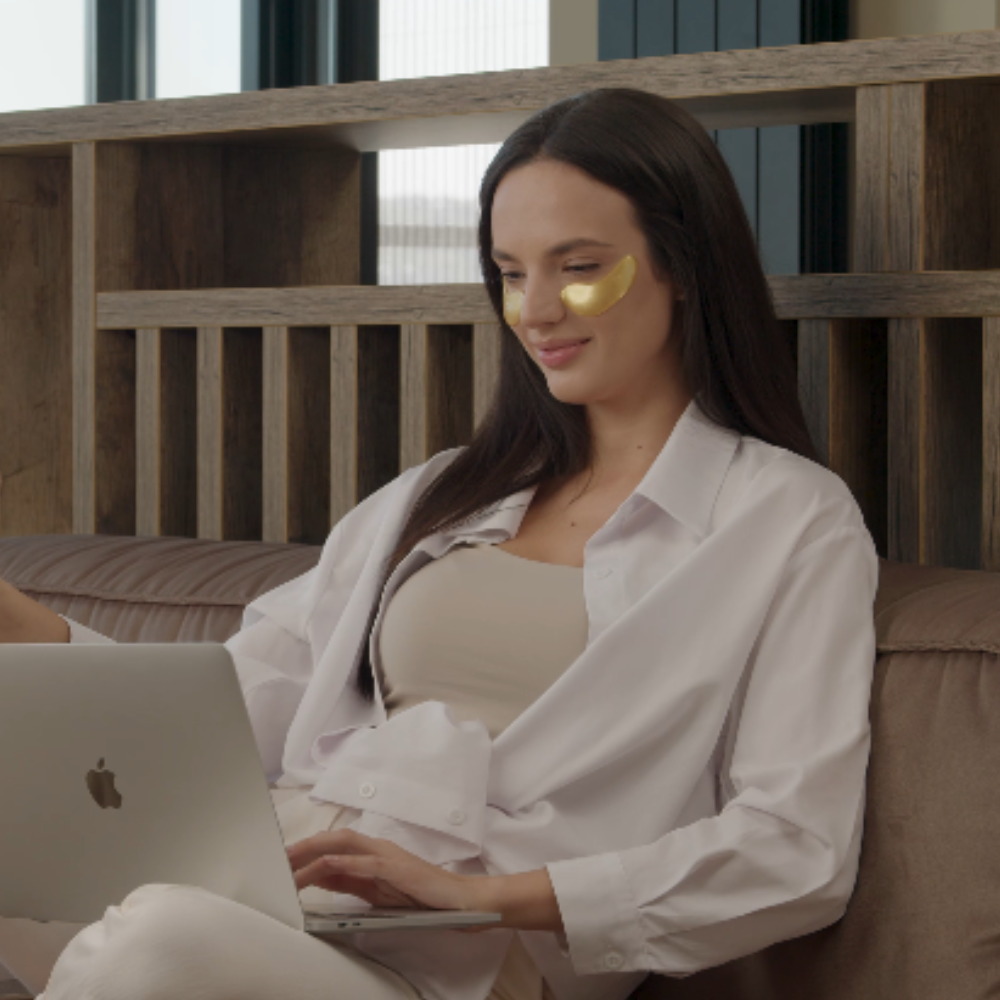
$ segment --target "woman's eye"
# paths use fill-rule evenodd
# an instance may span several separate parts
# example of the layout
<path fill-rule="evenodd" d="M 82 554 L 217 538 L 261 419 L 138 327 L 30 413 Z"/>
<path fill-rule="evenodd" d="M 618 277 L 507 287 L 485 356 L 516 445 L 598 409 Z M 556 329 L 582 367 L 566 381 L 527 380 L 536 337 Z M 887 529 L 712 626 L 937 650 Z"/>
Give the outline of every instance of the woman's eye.
<path fill-rule="evenodd" d="M 578 265 L 570 265 L 565 269 L 574 273 L 586 273 L 598 269 L 599 265 L 595 263 L 590 264 Z"/>
<path fill-rule="evenodd" d="M 501 272 L 504 279 L 508 282 L 513 282 L 521 279 L 524 276 L 519 272 L 511 272 Z"/>

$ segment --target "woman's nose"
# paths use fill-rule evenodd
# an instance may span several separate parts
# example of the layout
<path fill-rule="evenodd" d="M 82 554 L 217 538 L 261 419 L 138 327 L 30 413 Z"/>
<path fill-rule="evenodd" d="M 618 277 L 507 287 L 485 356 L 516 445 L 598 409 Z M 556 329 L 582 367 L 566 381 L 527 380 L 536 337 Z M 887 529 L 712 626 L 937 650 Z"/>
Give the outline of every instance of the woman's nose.
<path fill-rule="evenodd" d="M 524 295 L 521 305 L 521 324 L 527 327 L 538 327 L 558 322 L 565 316 L 565 307 L 560 297 L 561 288 L 558 282 L 536 279 L 525 284 Z"/>

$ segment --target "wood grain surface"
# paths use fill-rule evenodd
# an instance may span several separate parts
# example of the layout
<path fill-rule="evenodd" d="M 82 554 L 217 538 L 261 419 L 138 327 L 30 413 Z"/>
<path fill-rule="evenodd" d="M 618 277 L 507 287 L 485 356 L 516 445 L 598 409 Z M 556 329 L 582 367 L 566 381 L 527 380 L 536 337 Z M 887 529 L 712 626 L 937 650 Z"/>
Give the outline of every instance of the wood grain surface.
<path fill-rule="evenodd" d="M 329 429 L 330 451 L 330 521 L 333 526 L 358 503 L 359 469 L 358 435 L 359 399 L 359 328 L 355 325 L 331 327 L 329 399 L 330 416 Z"/>
<path fill-rule="evenodd" d="M 14 535 L 72 531 L 72 429 L 71 166 L 65 159 L 0 159 L 0 474 L 3 478 L 3 517 L 0 534 Z"/>
<path fill-rule="evenodd" d="M 94 472 L 95 534 L 134 535 L 136 531 L 136 450 L 136 339 L 134 331 L 109 331 L 97 331 L 95 355 L 96 388 L 95 399 L 94 447 L 95 453 Z"/>
<path fill-rule="evenodd" d="M 921 512 L 925 472 L 921 463 L 921 438 L 924 419 L 923 394 L 922 319 L 889 319 L 887 353 L 888 361 L 887 406 L 888 443 L 887 466 L 887 491 L 888 511 L 887 534 L 887 558 L 904 562 L 923 563 Z"/>
<path fill-rule="evenodd" d="M 223 333 L 221 326 L 204 326 L 197 329 L 197 537 L 216 540 L 223 540 L 223 367 L 222 363 Z"/>
<path fill-rule="evenodd" d="M 47 146 L 63 150 L 68 143 L 192 135 L 245 137 L 252 142 L 293 130 L 311 130 L 294 141 L 339 142 L 363 149 L 500 141 L 523 117 L 553 101 L 593 87 L 635 86 L 689 103 L 693 111 L 730 108 L 744 112 L 736 124 L 787 124 L 791 120 L 846 120 L 853 115 L 853 88 L 863 85 L 1000 75 L 1000 31 L 975 32 L 739 50 L 408 80 L 328 85 L 156 101 L 131 101 L 0 115 L 0 148 Z M 753 102 L 762 98 L 762 108 L 754 121 Z M 710 127 L 721 127 L 718 116 Z"/>
<path fill-rule="evenodd" d="M 272 542 L 288 542 L 288 511 L 289 489 L 288 451 L 289 443 L 289 331 L 287 327 L 264 327 L 263 332 L 263 376 L 262 399 L 263 416 L 262 439 L 262 471 L 263 481 L 262 540 Z"/>
<path fill-rule="evenodd" d="M 473 426 L 478 427 L 486 413 L 495 393 L 499 378 L 502 329 L 499 323 L 476 323 L 473 328 Z"/>
<path fill-rule="evenodd" d="M 927 85 L 927 160 L 925 193 L 927 237 L 922 266 L 928 269 L 1000 269 L 1000 117 L 997 112 L 1000 95 L 1000 80 L 976 80 Z"/>
<path fill-rule="evenodd" d="M 855 134 L 855 158 L 853 234 L 854 240 L 853 267 L 858 272 L 879 272 L 887 269 L 888 244 L 890 137 L 890 98 L 892 87 L 885 85 L 875 85 L 858 88 Z"/>
<path fill-rule="evenodd" d="M 73 533 L 91 533 L 95 532 L 95 438 L 96 269 L 95 168 L 96 152 L 94 143 L 80 143 L 74 147 L 72 161 L 72 454 Z"/>
<path fill-rule="evenodd" d="M 983 320 L 982 389 L 982 411 L 983 429 L 982 474 L 981 569 L 1000 572 L 1000 318 L 992 317 Z"/>
<path fill-rule="evenodd" d="M 259 325 L 314 326 L 353 324 L 381 325 L 413 322 L 436 324 L 496 323 L 484 290 L 474 283 L 430 286 L 362 286 L 260 289 L 225 289 L 187 292 L 108 293 L 97 296 L 98 322 L 103 329 L 129 329 L 160 326 L 195 327 L 202 325 L 252 326 Z M 1000 315 L 1000 269 L 965 272 L 946 271 L 892 274 L 851 274 L 771 276 L 769 282 L 777 315 L 783 319 L 818 318 L 880 318 L 937 315 L 967 316 Z"/>

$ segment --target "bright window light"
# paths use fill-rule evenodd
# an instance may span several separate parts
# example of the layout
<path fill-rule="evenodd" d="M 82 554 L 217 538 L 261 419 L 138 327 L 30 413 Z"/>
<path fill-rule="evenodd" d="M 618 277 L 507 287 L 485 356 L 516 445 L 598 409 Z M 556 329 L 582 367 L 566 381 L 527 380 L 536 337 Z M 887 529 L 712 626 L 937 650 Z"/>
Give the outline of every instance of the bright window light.
<path fill-rule="evenodd" d="M 241 1 L 236 0 L 161 0 L 156 5 L 156 98 L 171 98 L 239 92 L 241 88 Z"/>
<path fill-rule="evenodd" d="M 85 103 L 85 0 L 0 0 L 0 112 L 73 106 Z"/>

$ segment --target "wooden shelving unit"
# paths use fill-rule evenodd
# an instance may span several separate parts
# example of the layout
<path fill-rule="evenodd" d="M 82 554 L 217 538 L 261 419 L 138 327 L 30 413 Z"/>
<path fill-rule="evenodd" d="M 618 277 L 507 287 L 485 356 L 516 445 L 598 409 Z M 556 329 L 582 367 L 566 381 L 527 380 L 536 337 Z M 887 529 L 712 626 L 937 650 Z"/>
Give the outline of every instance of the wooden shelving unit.
<path fill-rule="evenodd" d="M 0 462 L 6 535 L 70 531 L 320 541 L 347 510 L 402 470 L 470 437 L 495 385 L 500 331 L 479 286 L 359 287 L 359 152 L 371 150 L 500 140 L 539 107 L 592 86 L 633 86 L 677 99 L 711 128 L 842 121 L 855 123 L 854 274 L 772 277 L 771 292 L 797 352 L 801 395 L 816 440 L 828 463 L 854 490 L 882 554 L 897 560 L 1000 569 L 1000 245 L 1000 32 L 973 33 L 722 52 L 431 79 L 351 84 L 0 115 Z"/>

